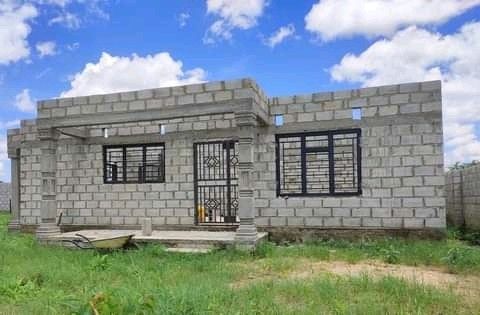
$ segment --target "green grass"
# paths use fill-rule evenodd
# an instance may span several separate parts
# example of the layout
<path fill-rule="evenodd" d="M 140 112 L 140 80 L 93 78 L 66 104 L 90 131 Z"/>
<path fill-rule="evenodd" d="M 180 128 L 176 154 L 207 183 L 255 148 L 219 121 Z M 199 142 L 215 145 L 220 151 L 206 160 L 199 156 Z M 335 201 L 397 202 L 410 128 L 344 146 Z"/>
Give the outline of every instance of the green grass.
<path fill-rule="evenodd" d="M 480 297 L 469 304 L 449 290 L 442 290 L 406 282 L 395 278 L 343 277 L 325 274 L 302 280 L 287 277 L 283 280 L 277 280 L 273 277 L 262 279 L 259 275 L 266 273 L 274 275 L 286 273 L 296 268 L 303 261 L 343 260 L 353 263 L 368 259 L 386 260 L 401 264 L 433 266 L 441 267 L 457 273 L 480 275 L 480 249 L 454 239 L 440 242 L 391 240 L 367 241 L 353 243 L 344 241 L 331 241 L 279 247 L 268 243 L 260 247 L 254 255 L 233 250 L 216 251 L 205 255 L 195 255 L 166 253 L 160 246 L 147 246 L 140 249 L 103 255 L 90 251 L 77 251 L 60 248 L 38 246 L 32 235 L 14 235 L 6 233 L 7 215 L 0 215 L 0 314 L 92 314 L 93 307 L 101 314 L 470 314 L 480 308 Z M 246 275 L 259 276 L 257 281 L 250 281 Z M 244 281 L 245 285 L 234 287 L 238 280 Z"/>

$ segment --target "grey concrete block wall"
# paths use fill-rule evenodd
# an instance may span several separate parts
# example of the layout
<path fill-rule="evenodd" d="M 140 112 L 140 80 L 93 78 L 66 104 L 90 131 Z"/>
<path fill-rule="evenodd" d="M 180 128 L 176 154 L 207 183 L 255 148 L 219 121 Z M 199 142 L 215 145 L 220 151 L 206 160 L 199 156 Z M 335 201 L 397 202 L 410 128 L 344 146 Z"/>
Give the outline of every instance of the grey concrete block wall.
<path fill-rule="evenodd" d="M 78 127 L 89 135 L 87 140 L 74 139 L 62 135 L 58 141 L 56 182 L 58 211 L 64 212 L 63 223 L 82 225 L 138 225 L 141 217 L 150 216 L 155 225 L 190 225 L 194 224 L 193 183 L 193 143 L 202 141 L 238 138 L 238 131 L 233 110 L 235 100 L 251 99 L 267 116 L 269 125 L 260 124 L 255 141 L 254 183 L 255 187 L 256 223 L 264 227 L 290 227 L 360 229 L 442 229 L 446 226 L 445 213 L 440 82 L 426 82 L 311 94 L 268 98 L 255 82 L 247 79 L 157 89 L 43 101 L 38 104 L 38 120 L 22 121 L 21 129 L 9 131 L 9 143 L 17 143 L 21 149 L 21 223 L 27 225 L 39 224 L 42 186 L 40 168 L 40 144 L 37 133 L 37 124 L 52 120 L 76 118 L 91 114 L 106 115 L 121 113 L 138 113 L 184 106 L 200 106 L 211 103 L 232 102 L 232 113 L 202 115 L 164 120 L 154 120 Z M 308 131 L 321 131 L 359 127 L 362 131 L 362 195 L 351 197 L 323 197 L 281 198 L 276 196 L 275 149 L 275 134 Z M 166 156 L 166 182 L 157 184 L 104 184 L 102 145 L 111 144 L 158 143 L 165 142 Z M 275 128 L 273 121 L 276 114 L 283 114 L 285 125 Z M 352 108 L 361 108 L 363 117 L 360 121 L 352 120 Z M 162 136 L 158 133 L 160 124 L 166 126 L 167 134 Z M 102 136 L 102 128 L 108 128 L 110 137 L 106 140 Z"/>
<path fill-rule="evenodd" d="M 446 228 L 445 212 L 441 100 L 440 82 L 428 82 L 325 93 L 274 98 L 270 100 L 270 113 L 283 115 L 285 124 L 280 127 L 272 127 L 261 130 L 257 149 L 259 157 L 256 164 L 257 176 L 255 180 L 258 225 L 267 226 L 285 226 L 335 228 L 404 228 L 409 229 Z M 297 197 L 281 198 L 276 196 L 275 159 L 275 134 L 308 131 L 343 129 L 362 128 L 362 195 L 351 197 Z M 352 120 L 352 108 L 362 108 L 362 119 L 358 121 Z"/>
<path fill-rule="evenodd" d="M 0 211 L 8 211 L 10 206 L 10 204 L 11 188 L 9 183 L 1 183 L 0 181 Z"/>
<path fill-rule="evenodd" d="M 480 165 L 475 165 L 459 170 L 454 170 L 447 172 L 445 189 L 446 193 L 447 217 L 449 224 L 458 227 L 464 226 L 469 229 L 480 229 Z"/>

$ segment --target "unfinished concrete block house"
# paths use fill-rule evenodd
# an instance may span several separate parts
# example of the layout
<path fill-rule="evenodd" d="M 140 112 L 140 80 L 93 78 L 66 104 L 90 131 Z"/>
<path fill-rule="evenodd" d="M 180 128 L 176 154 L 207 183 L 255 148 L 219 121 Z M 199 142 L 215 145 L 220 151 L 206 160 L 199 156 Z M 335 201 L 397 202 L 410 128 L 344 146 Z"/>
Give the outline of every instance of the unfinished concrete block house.
<path fill-rule="evenodd" d="M 328 232 L 357 234 L 395 232 L 439 233 L 445 230 L 444 168 L 443 164 L 441 86 L 439 81 L 395 85 L 282 97 L 267 97 L 254 80 L 242 79 L 103 95 L 47 100 L 38 103 L 38 119 L 21 121 L 21 129 L 8 130 L 8 152 L 12 163 L 13 213 L 10 229 L 36 230 L 39 239 L 59 233 L 60 229 L 137 227 L 143 217 L 151 218 L 155 229 L 231 229 L 236 231 L 236 241 L 249 244 L 255 241 L 258 230 L 268 231 L 272 235 L 293 235 L 297 237 Z M 61 212 L 61 226 L 55 225 Z"/>

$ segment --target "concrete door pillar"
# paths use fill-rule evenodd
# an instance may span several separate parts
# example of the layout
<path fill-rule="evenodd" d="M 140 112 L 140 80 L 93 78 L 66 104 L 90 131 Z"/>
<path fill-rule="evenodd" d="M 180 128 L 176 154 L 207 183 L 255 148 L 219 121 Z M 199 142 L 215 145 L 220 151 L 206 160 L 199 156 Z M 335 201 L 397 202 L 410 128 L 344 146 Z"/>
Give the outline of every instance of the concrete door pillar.
<path fill-rule="evenodd" d="M 20 154 L 20 149 L 14 148 L 10 149 L 10 147 L 8 151 L 8 156 L 11 161 L 11 218 L 8 225 L 8 232 L 15 232 L 20 231 L 20 160 L 19 162 Z"/>
<path fill-rule="evenodd" d="M 57 212 L 56 195 L 56 154 L 57 142 L 59 134 L 56 130 L 51 128 L 47 129 L 39 129 L 38 132 L 41 143 L 41 169 L 42 191 L 41 207 L 40 211 L 41 215 L 41 221 L 36 233 L 37 239 L 40 241 L 46 241 L 49 236 L 60 234 L 60 230 L 56 223 Z"/>
<path fill-rule="evenodd" d="M 254 161 L 254 140 L 256 132 L 256 116 L 250 112 L 237 112 L 235 115 L 236 123 L 240 130 L 238 147 L 239 165 L 239 180 L 238 184 L 239 194 L 239 206 L 238 213 L 240 221 L 239 229 L 237 229 L 235 239 L 238 246 L 249 249 L 254 248 L 257 240 L 257 229 L 255 223 L 255 204 L 252 177 Z"/>

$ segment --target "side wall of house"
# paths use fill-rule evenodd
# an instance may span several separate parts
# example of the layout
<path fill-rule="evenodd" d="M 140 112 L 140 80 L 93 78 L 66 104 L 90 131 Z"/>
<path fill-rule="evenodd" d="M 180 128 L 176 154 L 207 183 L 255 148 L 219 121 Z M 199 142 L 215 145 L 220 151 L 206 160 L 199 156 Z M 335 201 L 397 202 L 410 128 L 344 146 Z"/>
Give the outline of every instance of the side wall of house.
<path fill-rule="evenodd" d="M 420 84 L 405 84 L 331 93 L 325 93 L 270 99 L 270 115 L 283 114 L 284 126 L 261 129 L 258 141 L 255 183 L 256 192 L 257 224 L 261 226 L 285 227 L 364 228 L 402 228 L 409 229 L 438 228 L 442 229 L 446 227 L 445 210 L 442 135 L 441 89 L 440 82 L 428 82 Z M 362 195 L 350 197 L 277 197 L 275 169 L 275 134 L 309 131 L 321 131 L 351 128 L 361 128 L 362 164 Z M 352 120 L 352 110 L 359 106 L 364 114 L 360 121 Z"/>

